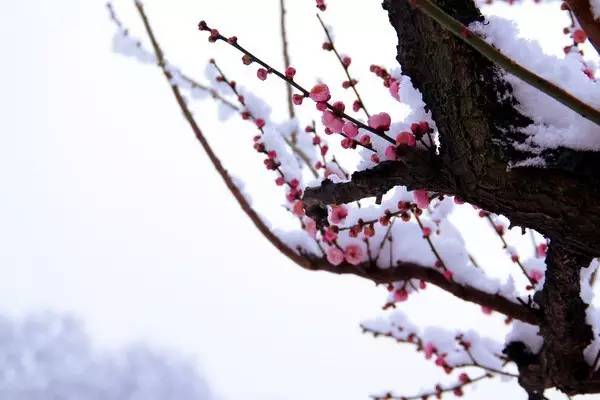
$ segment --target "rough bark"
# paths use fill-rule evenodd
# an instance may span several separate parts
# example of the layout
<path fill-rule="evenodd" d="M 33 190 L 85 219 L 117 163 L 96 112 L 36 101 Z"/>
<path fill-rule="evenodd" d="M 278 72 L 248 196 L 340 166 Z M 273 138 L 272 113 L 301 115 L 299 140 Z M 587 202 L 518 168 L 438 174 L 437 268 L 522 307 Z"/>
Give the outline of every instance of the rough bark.
<path fill-rule="evenodd" d="M 546 387 L 557 387 L 567 393 L 573 394 L 585 392 L 590 374 L 590 369 L 583 357 L 583 351 L 591 341 L 593 336 L 591 327 L 585 322 L 585 311 L 587 306 L 580 297 L 580 269 L 589 265 L 591 258 L 571 251 L 558 240 L 551 244 L 546 260 L 547 266 L 546 280 L 541 295 L 542 319 L 540 325 L 540 332 L 544 339 L 544 348 L 542 352 L 542 363 L 546 377 Z"/>
<path fill-rule="evenodd" d="M 518 111 L 511 87 L 503 78 L 504 73 L 461 41 L 454 37 L 426 15 L 413 8 L 408 0 L 385 0 L 383 4 L 398 35 L 397 58 L 416 88 L 420 90 L 440 133 L 440 154 L 436 156 L 412 153 L 402 161 L 386 162 L 370 170 L 354 173 L 350 182 L 337 184 L 325 181 L 320 187 L 307 189 L 304 198 L 309 214 L 322 214 L 324 205 L 349 202 L 367 197 L 378 196 L 397 185 L 455 195 L 468 202 L 493 212 L 507 216 L 513 225 L 533 228 L 552 240 L 547 262 L 546 285 L 538 297 L 542 313 L 540 327 L 545 344 L 541 352 L 528 358 L 527 363 L 520 365 L 521 383 L 533 397 L 540 395 L 546 387 L 557 387 L 569 394 L 600 392 L 600 383 L 583 359 L 583 350 L 591 341 L 591 329 L 585 322 L 585 305 L 579 295 L 579 270 L 600 254 L 600 200 L 600 157 L 598 153 L 582 152 L 560 149 L 544 152 L 549 167 L 545 169 L 523 168 L 509 168 L 511 162 L 518 161 L 531 155 L 514 150 L 510 143 L 524 139 L 521 129 L 532 122 Z M 483 19 L 472 0 L 437 0 L 437 4 L 452 16 L 465 24 Z"/>

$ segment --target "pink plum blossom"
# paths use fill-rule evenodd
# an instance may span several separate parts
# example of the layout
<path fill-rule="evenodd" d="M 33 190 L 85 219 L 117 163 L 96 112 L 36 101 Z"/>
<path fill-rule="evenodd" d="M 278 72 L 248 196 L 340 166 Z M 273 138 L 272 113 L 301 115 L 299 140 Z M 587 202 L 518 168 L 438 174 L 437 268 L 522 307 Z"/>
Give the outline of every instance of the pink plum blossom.
<path fill-rule="evenodd" d="M 325 110 L 322 115 L 322 120 L 323 124 L 333 132 L 337 133 L 341 133 L 345 123 L 332 112 L 328 110 Z"/>
<path fill-rule="evenodd" d="M 391 145 L 385 149 L 385 156 L 387 160 L 396 160 L 397 158 L 396 147 Z"/>
<path fill-rule="evenodd" d="M 383 112 L 381 113 L 372 115 L 368 120 L 368 123 L 370 127 L 377 130 L 381 130 L 385 131 L 389 130 L 391 122 L 391 118 L 388 113 Z"/>
<path fill-rule="evenodd" d="M 415 147 L 416 145 L 416 140 L 415 136 L 411 133 L 407 132 L 402 132 L 396 136 L 396 143 L 399 145 L 405 145 L 411 147 Z"/>
<path fill-rule="evenodd" d="M 529 273 L 529 277 L 536 283 L 540 282 L 544 277 L 544 273 L 542 271 L 535 269 L 534 269 Z"/>
<path fill-rule="evenodd" d="M 331 211 L 330 216 L 331 222 L 334 224 L 338 224 L 344 220 L 348 215 L 348 211 L 346 207 L 342 206 L 334 206 Z"/>
<path fill-rule="evenodd" d="M 394 292 L 394 300 L 397 302 L 403 302 L 407 300 L 408 298 L 408 293 L 406 289 L 399 289 Z"/>
<path fill-rule="evenodd" d="M 347 262 L 353 265 L 357 265 L 363 261 L 364 257 L 363 251 L 361 247 L 359 245 L 355 244 L 351 244 L 345 247 L 345 258 Z"/>
<path fill-rule="evenodd" d="M 332 264 L 336 266 L 340 264 L 344 261 L 344 253 L 340 250 L 337 248 L 332 246 L 327 249 L 326 256 L 328 261 Z"/>
<path fill-rule="evenodd" d="M 400 84 L 398 80 L 394 79 L 393 78 L 390 82 L 389 90 L 391 95 L 397 100 L 400 101 L 400 97 L 399 94 Z"/>
<path fill-rule="evenodd" d="M 417 190 L 413 191 L 413 198 L 418 207 L 422 209 L 426 209 L 429 205 L 430 202 L 428 192 L 425 190 Z"/>
<path fill-rule="evenodd" d="M 352 138 L 356 137 L 358 134 L 358 130 L 357 126 L 353 123 L 349 122 L 346 122 L 343 127 L 342 131 L 347 137 Z"/>

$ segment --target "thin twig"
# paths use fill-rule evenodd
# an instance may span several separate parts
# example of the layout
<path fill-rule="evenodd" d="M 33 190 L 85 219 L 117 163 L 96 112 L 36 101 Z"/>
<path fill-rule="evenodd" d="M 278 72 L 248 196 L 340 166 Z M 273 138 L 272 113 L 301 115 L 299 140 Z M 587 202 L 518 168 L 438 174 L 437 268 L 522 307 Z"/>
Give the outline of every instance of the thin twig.
<path fill-rule="evenodd" d="M 346 66 L 334 43 L 333 39 L 328 29 L 320 17 L 317 13 L 317 17 L 322 27 L 331 46 L 331 50 L 333 51 L 337 58 L 340 64 L 343 68 L 351 88 L 354 92 L 356 97 L 362 108 L 368 119 L 370 116 L 362 99 L 357 89 L 356 88 L 355 81 L 350 74 L 348 65 Z"/>
<path fill-rule="evenodd" d="M 486 214 L 485 217 L 500 239 L 502 243 L 504 248 L 508 248 L 508 244 L 501 233 L 497 231 L 496 225 L 489 214 Z M 531 278 L 525 269 L 518 256 L 514 259 L 514 261 L 519 267 L 522 272 L 529 282 L 532 288 L 535 287 L 536 282 Z"/>
<path fill-rule="evenodd" d="M 282 44 L 282 51 L 284 63 L 284 69 L 286 69 L 291 65 L 290 60 L 286 27 L 286 23 L 285 14 L 286 16 L 285 0 L 280 0 L 280 21 Z M 292 86 L 288 83 L 286 85 L 287 93 L 287 97 L 288 113 L 291 120 L 295 117 L 295 113 L 293 104 L 292 99 Z M 296 145 L 296 132 L 294 132 L 291 138 L 291 142 Z"/>
<path fill-rule="evenodd" d="M 444 393 L 453 392 L 466 386 L 472 385 L 473 384 L 484 379 L 489 379 L 495 377 L 491 374 L 487 373 L 463 383 L 461 382 L 455 385 L 444 388 L 440 386 L 431 392 L 419 394 L 411 396 L 403 396 L 395 395 L 388 393 L 382 396 L 371 396 L 372 399 L 377 400 L 416 400 L 425 399 L 434 396 L 440 395 Z"/>

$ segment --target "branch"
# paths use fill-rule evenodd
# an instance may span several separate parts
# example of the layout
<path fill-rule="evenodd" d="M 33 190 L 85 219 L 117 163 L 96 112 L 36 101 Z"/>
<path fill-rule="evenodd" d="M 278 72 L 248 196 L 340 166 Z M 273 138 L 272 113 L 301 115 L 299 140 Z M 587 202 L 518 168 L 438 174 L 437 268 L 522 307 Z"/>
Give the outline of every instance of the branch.
<path fill-rule="evenodd" d="M 573 110 L 585 118 L 600 126 L 600 111 L 585 103 L 551 82 L 543 78 L 522 66 L 503 54 L 480 37 L 471 33 L 467 27 L 449 15 L 430 0 L 410 0 L 417 5 L 415 6 L 434 19 L 446 29 L 469 45 L 490 61 L 500 66 L 510 73 L 514 75 Z"/>
<path fill-rule="evenodd" d="M 287 37 L 285 16 L 286 14 L 285 4 L 285 0 L 280 0 L 280 21 L 282 44 L 282 50 L 284 62 L 284 69 L 287 69 L 290 65 L 290 58 L 289 54 Z M 295 113 L 292 101 L 292 87 L 289 83 L 286 85 L 287 93 L 287 97 L 288 113 L 291 120 L 295 117 Z M 292 135 L 292 144 L 296 144 L 296 134 L 295 131 Z"/>
<path fill-rule="evenodd" d="M 355 266 L 343 262 L 338 266 L 333 266 L 323 259 L 311 258 L 310 269 L 330 272 L 344 275 L 348 274 L 362 277 L 379 284 L 415 279 L 424 281 L 434 285 L 447 292 L 463 300 L 487 307 L 512 318 L 535 325 L 538 321 L 538 314 L 530 308 L 514 302 L 501 295 L 488 293 L 470 286 L 462 285 L 454 281 L 449 280 L 441 273 L 434 269 L 408 262 L 401 262 L 397 266 L 383 269 L 366 263 Z"/>
<path fill-rule="evenodd" d="M 461 299 L 479 304 L 516 319 L 533 324 L 537 323 L 538 317 L 532 310 L 519 304 L 515 303 L 500 295 L 487 293 L 468 286 L 463 286 L 455 282 L 449 281 L 441 274 L 433 269 L 410 263 L 400 263 L 396 267 L 385 269 L 376 268 L 367 263 L 356 266 L 346 263 L 336 266 L 329 263 L 326 259 L 297 252 L 286 244 L 270 230 L 251 206 L 235 184 L 207 141 L 188 107 L 186 102 L 179 89 L 176 85 L 171 85 L 172 92 L 186 120 L 215 168 L 242 209 L 262 235 L 276 248 L 283 254 L 298 265 L 306 269 L 316 271 L 325 271 L 340 274 L 350 274 L 362 277 L 378 283 L 388 283 L 401 280 L 420 279 L 439 287 Z M 141 2 L 136 0 L 136 6 L 143 22 L 157 58 L 158 64 L 169 83 L 172 77 L 166 66 L 164 55 L 156 39 Z"/>
<path fill-rule="evenodd" d="M 463 388 L 485 379 L 490 379 L 494 377 L 491 373 L 487 373 L 475 378 L 466 380 L 463 382 L 461 381 L 453 385 L 444 388 L 440 385 L 436 385 L 435 389 L 429 392 L 419 394 L 411 396 L 395 395 L 388 393 L 382 396 L 370 396 L 374 400 L 413 400 L 426 399 L 430 397 L 434 397 L 441 398 L 444 393 L 452 392 L 455 396 L 459 397 L 463 395 Z"/>
<path fill-rule="evenodd" d="M 415 189 L 427 188 L 432 191 L 447 193 L 451 191 L 451 186 L 436 165 L 436 159 L 428 161 L 431 154 L 412 148 L 407 150 L 401 161 L 385 161 L 370 169 L 353 173 L 350 182 L 337 183 L 335 184 L 328 180 L 324 180 L 319 187 L 309 187 L 305 189 L 303 200 L 307 214 L 318 221 L 318 215 L 326 205 L 348 203 L 369 197 L 379 197 L 395 186 L 402 185 Z"/>
<path fill-rule="evenodd" d="M 590 257 L 580 255 L 571 251 L 559 241 L 555 240 L 550 243 L 546 260 L 547 268 L 544 286 L 541 295 L 540 305 L 543 311 L 543 315 L 540 326 L 540 332 L 544 339 L 543 360 L 542 364 L 551 386 L 556 386 L 564 392 L 570 394 L 582 393 L 590 375 L 590 368 L 584 359 L 583 352 L 593 338 L 592 328 L 586 322 L 586 309 L 588 305 L 584 303 L 580 295 L 580 269 L 588 266 L 592 260 Z"/>
<path fill-rule="evenodd" d="M 508 249 L 508 244 L 505 239 L 502 233 L 498 231 L 496 225 L 489 214 L 486 214 L 485 217 L 488 222 L 494 231 L 501 241 L 504 249 Z M 526 278 L 529 282 L 531 289 L 535 288 L 536 283 L 529 275 L 525 269 L 524 265 L 523 265 L 518 257 L 514 261 L 519 267 L 521 271 Z"/>
<path fill-rule="evenodd" d="M 288 78 L 282 73 L 257 57 L 240 45 L 237 40 L 229 40 L 215 29 L 211 29 L 203 20 L 199 24 L 199 29 L 212 32 L 209 40 L 214 41 L 220 40 L 235 48 L 249 58 L 250 62 L 256 62 L 269 71 L 302 93 L 302 95 L 306 98 L 310 96 L 310 92 L 292 79 Z M 384 133 L 372 128 L 360 121 L 343 112 L 336 110 L 330 102 L 326 102 L 325 104 L 327 108 L 347 120 L 353 123 L 358 127 L 366 130 L 372 133 L 390 143 L 395 144 L 395 140 Z M 369 147 L 365 147 L 372 151 L 374 150 Z"/>
<path fill-rule="evenodd" d="M 251 206 L 235 184 L 227 171 L 223 166 L 221 162 L 212 149 L 198 125 L 188 107 L 186 102 L 179 89 L 176 85 L 171 85 L 172 92 L 186 120 L 209 158 L 209 159 L 242 209 L 265 238 L 270 241 L 272 245 L 293 261 L 301 265 L 307 265 L 306 259 L 298 254 L 287 246 L 276 236 L 270 230 Z M 162 69 L 164 75 L 169 83 L 172 77 L 168 69 L 167 69 L 163 52 L 154 34 L 141 2 L 136 0 L 135 4 L 137 8 L 151 42 L 158 62 L 158 66 Z"/>

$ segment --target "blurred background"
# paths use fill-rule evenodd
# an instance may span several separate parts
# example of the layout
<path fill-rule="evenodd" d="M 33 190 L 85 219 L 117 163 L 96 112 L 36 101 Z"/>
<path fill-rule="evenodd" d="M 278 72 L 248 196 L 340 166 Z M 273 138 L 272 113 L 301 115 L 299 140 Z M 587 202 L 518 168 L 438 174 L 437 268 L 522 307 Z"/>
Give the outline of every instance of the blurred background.
<path fill-rule="evenodd" d="M 181 115 L 159 70 L 112 52 L 114 29 L 103 1 L 47 0 L 3 1 L 0 16 L 0 48 L 3 59 L 0 77 L 0 399 L 254 399 L 258 400 L 361 399 L 388 389 L 409 395 L 446 378 L 412 348 L 361 334 L 359 322 L 379 315 L 387 293 L 366 280 L 304 271 L 293 265 L 260 236 L 235 203 L 205 157 Z M 169 61 L 203 82 L 206 60 L 215 56 L 230 77 L 252 88 L 272 105 L 274 115 L 285 116 L 285 87 L 273 78 L 260 84 L 253 68 L 244 68 L 237 53 L 223 44 L 211 45 L 196 27 L 202 18 L 228 36 L 235 35 L 257 55 L 280 67 L 279 0 L 169 0 L 145 0 L 146 10 Z M 373 63 L 395 68 L 396 37 L 378 1 L 329 0 L 325 21 L 334 27 L 337 47 L 353 57 L 353 68 L 370 109 L 388 107 L 379 82 L 367 69 Z M 285 227 L 278 195 L 251 146 L 252 131 L 236 117 L 224 125 L 218 119 L 215 105 L 209 100 L 193 105 L 200 125 L 232 173 L 243 180 L 258 209 L 277 226 Z M 316 21 L 314 0 L 288 0 L 288 26 L 292 63 L 298 70 L 298 79 L 310 85 L 317 77 L 341 82 L 341 72 L 332 55 L 321 50 L 324 35 Z M 501 316 L 484 316 L 479 309 L 434 291 L 405 304 L 408 315 L 423 324 L 476 329 L 491 336 L 506 330 Z M 528 2 L 518 13 L 504 4 L 493 6 L 488 12 L 517 18 L 523 36 L 542 40 L 546 52 L 560 55 L 568 40 L 560 30 L 569 23 L 554 2 L 542 6 Z M 506 267 L 506 256 L 488 228 L 473 225 L 465 234 L 475 254 Z M 474 399 L 527 398 L 515 383 L 493 381 L 466 393 Z M 132 0 L 115 0 L 114 7 L 133 35 L 148 43 Z M 299 114 L 304 124 L 310 121 L 310 114 Z"/>

